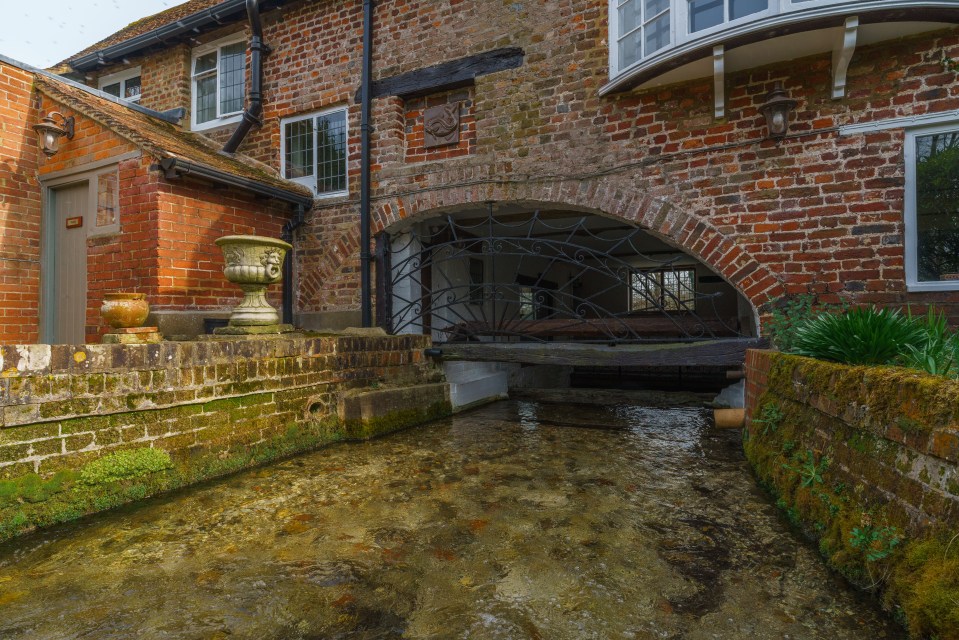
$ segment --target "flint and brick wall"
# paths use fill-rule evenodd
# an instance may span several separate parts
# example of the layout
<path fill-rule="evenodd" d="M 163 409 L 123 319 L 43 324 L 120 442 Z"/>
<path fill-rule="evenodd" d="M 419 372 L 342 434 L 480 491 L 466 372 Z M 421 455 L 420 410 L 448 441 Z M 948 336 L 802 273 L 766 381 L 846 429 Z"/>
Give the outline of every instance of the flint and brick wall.
<path fill-rule="evenodd" d="M 143 345 L 36 345 L 0 347 L 3 360 L 0 381 L 0 479 L 11 479 L 35 472 L 45 477 L 61 469 L 79 469 L 83 464 L 117 450 L 150 447 L 165 449 L 176 459 L 224 457 L 266 441 L 292 427 L 310 425 L 335 418 L 340 393 L 373 385 L 413 385 L 439 381 L 441 376 L 423 354 L 427 338 L 409 337 L 336 337 L 223 340 Z"/>
<path fill-rule="evenodd" d="M 40 285 L 40 232 L 42 207 L 37 171 L 40 153 L 36 135 L 31 127 L 36 123 L 36 109 L 32 101 L 32 76 L 17 68 L 0 62 L 0 154 L 0 235 L 3 239 L 0 249 L 0 343 L 28 343 L 38 340 Z"/>
<path fill-rule="evenodd" d="M 722 119 L 713 118 L 712 78 L 601 97 L 596 92 L 608 79 L 608 4 L 589 0 L 490 2 L 486 0 L 386 0 L 376 4 L 373 79 L 380 79 L 500 47 L 521 47 L 526 53 L 522 67 L 480 77 L 470 90 L 468 152 L 455 148 L 419 153 L 420 103 L 446 99 L 442 93 L 409 100 L 386 96 L 373 101 L 373 231 L 414 216 L 428 217 L 453 208 L 478 207 L 484 200 L 604 214 L 644 226 L 719 272 L 762 312 L 769 301 L 786 293 L 816 293 L 826 303 L 841 296 L 853 302 L 921 306 L 932 302 L 959 318 L 959 293 L 908 293 L 904 281 L 903 195 L 904 191 L 903 129 L 840 137 L 839 125 L 959 109 L 959 80 L 941 61 L 959 57 L 959 34 L 949 29 L 857 48 L 849 70 L 847 96 L 831 99 L 831 52 L 729 74 L 726 79 L 727 113 Z M 359 156 L 359 107 L 355 100 L 361 71 L 362 2 L 295 2 L 264 14 L 265 41 L 274 49 L 264 63 L 264 126 L 251 132 L 241 150 L 279 169 L 280 119 L 343 105 L 349 106 L 349 196 L 320 200 L 297 238 L 300 280 L 296 305 L 301 313 L 345 312 L 359 308 L 358 186 Z M 791 118 L 791 133 L 780 143 L 768 140 L 759 107 L 778 80 L 800 105 Z M 176 87 L 189 86 L 181 49 L 132 60 Z M 157 108 L 190 107 L 184 91 L 179 106 L 153 95 L 145 71 L 143 105 Z M 246 30 L 241 20 L 198 38 L 202 43 Z M 232 133 L 233 125 L 209 134 L 219 140 Z"/>

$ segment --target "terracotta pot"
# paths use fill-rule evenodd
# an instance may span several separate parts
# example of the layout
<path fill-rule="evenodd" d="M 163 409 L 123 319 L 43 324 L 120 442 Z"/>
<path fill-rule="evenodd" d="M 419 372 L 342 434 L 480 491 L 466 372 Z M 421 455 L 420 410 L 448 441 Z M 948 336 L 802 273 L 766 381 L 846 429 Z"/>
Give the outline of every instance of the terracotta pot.
<path fill-rule="evenodd" d="M 940 275 L 940 281 L 959 281 L 959 273 L 945 273 Z"/>
<path fill-rule="evenodd" d="M 146 294 L 140 293 L 133 293 L 118 292 L 105 294 L 101 313 L 104 319 L 109 326 L 116 329 L 123 328 L 135 328 L 143 325 L 149 315 L 149 306 L 146 300 Z"/>

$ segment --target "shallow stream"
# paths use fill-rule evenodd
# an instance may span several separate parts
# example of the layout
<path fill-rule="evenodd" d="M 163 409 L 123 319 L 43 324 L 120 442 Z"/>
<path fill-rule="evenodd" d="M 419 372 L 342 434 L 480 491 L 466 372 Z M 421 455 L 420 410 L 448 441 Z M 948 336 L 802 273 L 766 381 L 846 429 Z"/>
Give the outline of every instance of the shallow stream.
<path fill-rule="evenodd" d="M 905 637 L 874 605 L 830 575 L 811 548 L 794 538 L 750 476 L 736 432 L 711 430 L 702 411 L 614 405 L 604 407 L 517 401 L 504 402 L 365 444 L 344 444 L 0 546 L 0 639 L 117 638 L 236 639 L 358 638 L 595 639 L 865 639 Z"/>

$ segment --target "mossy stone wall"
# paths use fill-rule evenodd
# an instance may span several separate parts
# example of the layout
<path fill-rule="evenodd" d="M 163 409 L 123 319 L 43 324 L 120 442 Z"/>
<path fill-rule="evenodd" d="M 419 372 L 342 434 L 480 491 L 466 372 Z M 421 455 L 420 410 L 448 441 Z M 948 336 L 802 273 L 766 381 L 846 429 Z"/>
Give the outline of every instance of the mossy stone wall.
<path fill-rule="evenodd" d="M 789 519 L 815 540 L 827 561 L 853 582 L 882 593 L 885 605 L 907 625 L 915 638 L 959 639 L 959 382 L 892 367 L 853 367 L 766 351 L 751 351 L 747 356 L 746 426 L 743 445 L 757 477 L 774 494 Z"/>
<path fill-rule="evenodd" d="M 346 424 L 337 414 L 339 396 L 365 388 L 414 387 L 442 381 L 442 373 L 422 354 L 430 341 L 424 336 L 369 337 L 305 336 L 161 343 L 154 345 L 26 345 L 0 348 L 0 540 L 37 526 L 64 520 L 338 440 L 369 437 L 450 413 L 450 405 L 403 413 L 404 406 L 369 430 Z M 157 448 L 171 455 L 170 467 L 137 463 L 150 457 L 135 453 Z M 110 482 L 86 482 L 93 464 L 111 469 Z"/>

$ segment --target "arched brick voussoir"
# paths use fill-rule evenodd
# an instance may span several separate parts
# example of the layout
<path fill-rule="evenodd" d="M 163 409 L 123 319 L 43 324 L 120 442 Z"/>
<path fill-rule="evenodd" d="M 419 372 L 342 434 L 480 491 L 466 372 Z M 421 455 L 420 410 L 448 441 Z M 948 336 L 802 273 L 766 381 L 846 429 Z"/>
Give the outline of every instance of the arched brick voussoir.
<path fill-rule="evenodd" d="M 419 220 L 425 220 L 444 214 L 485 207 L 487 202 L 525 206 L 532 209 L 577 211 L 621 220 L 636 225 L 695 258 L 711 268 L 734 287 L 758 310 L 785 292 L 782 278 L 744 250 L 734 239 L 724 235 L 705 218 L 676 205 L 667 197 L 657 196 L 597 181 L 534 182 L 505 181 L 427 190 L 381 200 L 374 209 L 372 223 L 375 232 Z"/>

